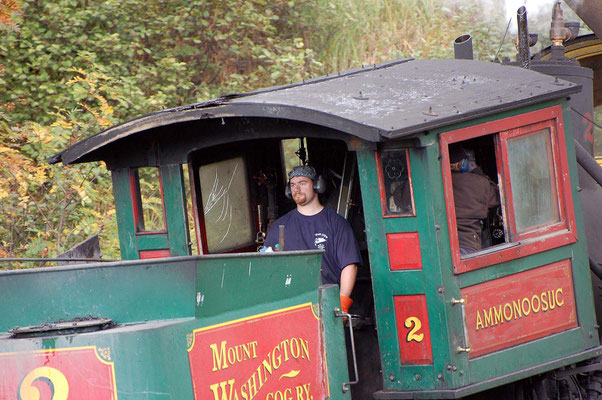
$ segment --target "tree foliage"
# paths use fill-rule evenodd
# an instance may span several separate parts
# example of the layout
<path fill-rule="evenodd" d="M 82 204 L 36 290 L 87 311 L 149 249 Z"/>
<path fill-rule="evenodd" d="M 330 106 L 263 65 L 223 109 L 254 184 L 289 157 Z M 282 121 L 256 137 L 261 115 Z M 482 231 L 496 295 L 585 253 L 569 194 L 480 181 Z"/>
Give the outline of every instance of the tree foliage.
<path fill-rule="evenodd" d="M 55 122 L 48 126 L 33 122 L 11 127 L 5 120 L 0 125 L 0 179 L 6 183 L 0 190 L 0 213 L 8 223 L 0 224 L 0 256 L 42 257 L 53 256 L 66 250 L 74 244 L 96 233 L 101 233 L 101 237 L 108 245 L 109 252 L 105 255 L 111 258 L 118 258 L 114 212 L 111 202 L 102 199 L 110 199 L 112 194 L 109 173 L 101 162 L 80 167 L 59 167 L 48 164 L 45 159 L 81 139 L 86 132 L 93 128 L 105 128 L 113 124 L 112 109 L 104 98 L 96 92 L 99 76 L 86 74 L 81 70 L 77 77 L 65 83 L 68 88 L 87 87 L 91 96 L 98 104 L 80 103 L 79 110 L 55 112 Z"/>
<path fill-rule="evenodd" d="M 439 0 L 318 0 L 314 2 L 295 0 L 207 0 L 200 2 L 171 0 L 0 0 L 0 178 L 9 183 L 0 188 L 0 256 L 40 257 L 56 255 L 99 231 L 105 257 L 117 258 L 119 253 L 109 173 L 101 163 L 68 167 L 47 165 L 46 158 L 76 142 L 115 123 L 157 110 L 207 100 L 226 93 L 241 92 L 288 83 L 365 64 L 371 64 L 399 57 L 449 57 L 453 54 L 452 39 L 460 34 L 473 33 L 477 57 L 491 59 L 501 38 L 501 28 L 489 20 L 471 3 L 445 7 Z"/>
<path fill-rule="evenodd" d="M 23 16 L 19 31 L 0 40 L 0 64 L 14 66 L 7 69 L 1 78 L 0 85 L 12 89 L 0 92 L 0 103 L 14 103 L 12 115 L 17 123 L 33 120 L 49 124 L 55 119 L 51 112 L 57 107 L 71 109 L 81 102 L 81 93 L 63 90 L 64 84 L 72 78 L 74 68 L 101 73 L 112 78 L 111 84 L 106 86 L 107 98 L 121 119 L 161 109 L 186 104 L 213 97 L 224 91 L 229 92 L 299 79 L 306 70 L 312 67 L 312 54 L 295 34 L 295 3 L 291 1 L 266 2 L 262 0 L 211 0 L 202 2 L 151 0 L 62 0 L 46 1 L 28 0 L 23 3 Z"/>

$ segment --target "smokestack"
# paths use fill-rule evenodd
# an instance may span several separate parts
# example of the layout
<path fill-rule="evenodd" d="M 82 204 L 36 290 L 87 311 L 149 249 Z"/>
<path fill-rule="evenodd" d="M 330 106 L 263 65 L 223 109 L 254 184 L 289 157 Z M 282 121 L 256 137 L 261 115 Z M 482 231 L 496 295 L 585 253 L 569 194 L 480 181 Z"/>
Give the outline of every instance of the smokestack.
<path fill-rule="evenodd" d="M 530 69 L 529 37 L 527 19 L 527 11 L 525 6 L 521 6 L 517 11 L 518 32 L 517 43 L 517 61 L 522 68 Z"/>
<path fill-rule="evenodd" d="M 473 55 L 472 36 L 469 34 L 465 34 L 458 37 L 454 40 L 454 51 L 455 59 L 468 59 L 473 60 Z"/>

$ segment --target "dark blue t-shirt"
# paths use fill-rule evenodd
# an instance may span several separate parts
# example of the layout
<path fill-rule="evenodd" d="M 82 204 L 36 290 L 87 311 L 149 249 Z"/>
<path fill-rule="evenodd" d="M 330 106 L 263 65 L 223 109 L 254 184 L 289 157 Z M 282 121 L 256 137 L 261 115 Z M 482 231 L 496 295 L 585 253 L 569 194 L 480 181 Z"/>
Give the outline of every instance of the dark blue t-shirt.
<path fill-rule="evenodd" d="M 300 214 L 296 208 L 273 223 L 268 232 L 264 246 L 273 248 L 278 241 L 278 225 L 285 225 L 285 251 L 316 249 L 325 249 L 322 260 L 322 284 L 333 283 L 340 284 L 341 269 L 350 264 L 361 264 L 361 257 L 359 248 L 350 225 L 344 218 L 332 210 L 324 207 L 322 211 L 312 216 Z"/>

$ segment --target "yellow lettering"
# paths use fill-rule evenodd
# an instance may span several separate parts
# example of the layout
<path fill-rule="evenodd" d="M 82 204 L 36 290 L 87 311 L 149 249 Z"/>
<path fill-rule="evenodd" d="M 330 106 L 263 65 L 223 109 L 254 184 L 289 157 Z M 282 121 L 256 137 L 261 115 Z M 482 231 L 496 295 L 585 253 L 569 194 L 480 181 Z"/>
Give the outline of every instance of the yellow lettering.
<path fill-rule="evenodd" d="M 541 309 L 544 313 L 545 312 L 547 311 L 549 307 L 547 299 L 547 294 L 546 292 L 542 292 L 541 295 L 541 302 L 542 306 Z"/>
<path fill-rule="evenodd" d="M 289 340 L 286 340 L 286 339 L 281 342 L 281 346 L 284 350 L 284 360 L 285 362 L 289 360 L 288 352 Z"/>
<path fill-rule="evenodd" d="M 537 295 L 533 295 L 531 299 L 531 306 L 533 313 L 538 313 L 541 307 L 541 302 L 538 296 Z M 535 306 L 535 300 L 537 300 L 537 309 Z"/>
<path fill-rule="evenodd" d="M 242 348 L 242 358 L 246 359 L 244 360 L 251 359 L 251 350 L 250 343 L 246 343 L 241 346 Z"/>
<path fill-rule="evenodd" d="M 531 304 L 529 300 L 529 298 L 523 298 L 521 304 L 522 313 L 526 316 L 527 316 L 530 314 L 531 310 Z M 525 308 L 525 304 L 527 304 L 528 308 L 526 310 Z"/>
<path fill-rule="evenodd" d="M 504 304 L 503 313 L 504 318 L 506 321 L 510 321 L 512 319 L 513 313 L 512 305 L 510 303 L 506 303 Z M 508 316 L 506 315 L 506 311 L 507 307 L 510 311 L 510 315 Z"/>
<path fill-rule="evenodd" d="M 562 303 L 559 299 L 559 293 L 562 294 L 562 288 L 560 288 L 556 290 L 555 294 L 556 304 L 559 306 L 557 307 L 562 307 L 564 304 L 564 300 L 562 300 Z"/>
<path fill-rule="evenodd" d="M 296 393 L 296 399 L 299 400 L 304 400 L 304 395 L 303 386 L 297 386 L 295 387 Z"/>
<path fill-rule="evenodd" d="M 479 329 L 483 329 L 483 323 L 481 319 L 480 313 L 481 312 L 477 311 L 477 316 L 476 329 L 474 330 L 478 331 Z"/>
<path fill-rule="evenodd" d="M 255 375 L 254 373 L 249 379 L 247 382 L 247 385 L 249 390 L 249 394 L 250 398 L 254 398 L 258 391 L 258 390 L 256 382 Z"/>
<path fill-rule="evenodd" d="M 513 299 L 512 304 L 514 315 L 514 319 L 521 318 L 522 318 L 522 313 L 520 304 L 520 300 L 518 303 L 515 299 L 514 301 Z"/>
<path fill-rule="evenodd" d="M 214 395 L 214 400 L 220 400 L 218 387 L 221 389 L 221 400 L 232 400 L 233 386 L 236 379 L 230 379 L 232 380 L 224 381 L 209 386 Z M 229 395 L 226 394 L 226 385 L 230 386 L 229 387 Z"/>
<path fill-rule="evenodd" d="M 253 355 L 252 358 L 257 358 L 256 348 L 257 344 L 257 341 L 254 341 L 249 343 L 250 347 L 251 345 Z"/>
<path fill-rule="evenodd" d="M 308 384 L 304 384 L 303 387 L 306 395 L 306 399 L 309 400 L 311 400 L 310 393 L 310 383 L 306 383 Z"/>
<path fill-rule="evenodd" d="M 245 400 L 249 400 L 251 399 L 248 394 L 247 391 L 246 384 L 242 384 L 240 389 L 242 398 Z"/>
<path fill-rule="evenodd" d="M 280 353 L 276 358 L 275 355 L 276 351 L 280 352 L 279 346 L 277 346 L 273 349 L 272 354 L 272 364 L 274 368 L 274 370 L 276 370 L 280 368 L 282 362 Z M 277 364 L 276 362 L 277 359 Z"/>
<path fill-rule="evenodd" d="M 32 384 L 37 380 L 46 381 L 51 388 L 53 393 L 52 400 L 67 400 L 69 393 L 69 387 L 68 382 L 64 374 L 55 368 L 49 367 L 39 367 L 28 373 L 22 380 L 18 390 L 19 395 L 19 399 L 27 400 L 28 399 L 40 399 L 40 391 Z"/>
<path fill-rule="evenodd" d="M 306 360 L 310 361 L 309 350 L 309 346 L 308 341 L 300 338 L 300 341 L 302 349 L 302 355 L 301 355 L 303 359 L 308 359 Z"/>
<path fill-rule="evenodd" d="M 485 327 L 486 328 L 489 326 L 493 325 L 492 308 L 491 308 L 487 311 L 483 310 L 484 321 Z"/>
<path fill-rule="evenodd" d="M 264 376 L 266 375 L 265 372 L 266 370 L 271 376 L 272 374 L 272 358 L 270 354 L 268 354 L 267 358 L 262 361 L 262 364 L 264 368 Z"/>
<path fill-rule="evenodd" d="M 298 359 L 300 354 L 300 349 L 299 342 L 297 338 L 291 338 L 290 340 L 290 344 L 291 354 L 294 359 Z"/>
<path fill-rule="evenodd" d="M 548 293 L 549 303 L 549 309 L 551 310 L 555 309 L 556 306 L 555 303 L 554 291 L 552 290 L 551 290 L 546 293 Z"/>
<path fill-rule="evenodd" d="M 498 323 L 503 323 L 502 312 L 502 305 L 501 305 L 497 308 L 493 307 L 494 315 L 494 324 L 492 325 L 498 325 Z"/>
<path fill-rule="evenodd" d="M 222 341 L 220 345 L 220 349 L 218 353 L 217 346 L 215 343 L 210 345 L 212 351 L 213 361 L 213 367 L 212 372 L 215 372 L 219 370 L 228 368 L 226 361 L 226 341 Z"/>
<path fill-rule="evenodd" d="M 236 353 L 234 348 L 231 347 L 227 349 L 227 359 L 230 365 L 234 364 L 236 361 Z"/>

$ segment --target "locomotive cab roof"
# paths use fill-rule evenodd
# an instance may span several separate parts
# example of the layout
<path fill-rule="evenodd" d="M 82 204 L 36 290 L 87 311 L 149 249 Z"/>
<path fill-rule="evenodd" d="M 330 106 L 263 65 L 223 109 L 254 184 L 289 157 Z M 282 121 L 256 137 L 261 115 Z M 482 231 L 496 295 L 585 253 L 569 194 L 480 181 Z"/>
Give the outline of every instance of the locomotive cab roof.
<path fill-rule="evenodd" d="M 288 121 L 306 127 L 304 135 L 311 136 L 319 128 L 321 136 L 344 140 L 351 149 L 356 142 L 373 143 L 409 136 L 424 131 L 548 100 L 565 97 L 580 90 L 579 85 L 529 70 L 488 62 L 468 60 L 424 60 L 403 59 L 382 64 L 353 70 L 285 86 L 274 87 L 248 93 L 229 95 L 213 100 L 151 113 L 114 126 L 84 140 L 49 158 L 49 162 L 68 164 L 104 160 L 111 169 L 117 166 L 159 165 L 185 162 L 189 151 L 226 143 L 269 137 L 286 137 L 288 133 L 278 125 L 267 128 L 275 121 Z M 232 129 L 222 126 L 236 118 L 239 124 L 228 124 Z M 157 143 L 161 143 L 162 155 L 157 154 Z M 291 137 L 299 137 L 299 131 L 290 133 Z M 132 148 L 139 150 L 133 155 Z"/>

